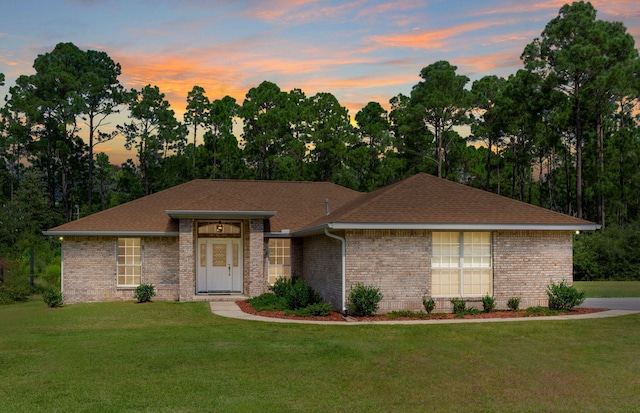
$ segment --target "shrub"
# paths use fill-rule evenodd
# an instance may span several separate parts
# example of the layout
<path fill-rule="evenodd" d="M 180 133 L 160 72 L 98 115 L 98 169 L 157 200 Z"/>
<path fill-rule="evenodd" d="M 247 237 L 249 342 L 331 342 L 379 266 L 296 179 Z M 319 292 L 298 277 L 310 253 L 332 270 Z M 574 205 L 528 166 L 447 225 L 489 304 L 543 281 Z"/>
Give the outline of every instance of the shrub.
<path fill-rule="evenodd" d="M 349 297 L 349 303 L 347 307 L 348 312 L 355 315 L 366 316 L 373 315 L 378 310 L 379 304 L 383 297 L 380 289 L 372 286 L 366 286 L 358 283 L 354 288 L 352 285 Z"/>
<path fill-rule="evenodd" d="M 521 302 L 521 298 L 517 297 L 513 297 L 508 299 L 507 304 L 508 308 L 512 310 L 513 311 L 519 311 L 519 306 Z"/>
<path fill-rule="evenodd" d="M 483 309 L 485 313 L 489 313 L 495 310 L 495 298 L 487 294 L 482 297 L 482 299 Z"/>
<path fill-rule="evenodd" d="M 287 298 L 287 309 L 294 310 L 302 308 L 321 302 L 321 297 L 305 280 L 299 279 L 295 279 L 292 285 Z"/>
<path fill-rule="evenodd" d="M 10 304 L 16 302 L 27 301 L 31 291 L 28 284 L 27 283 L 23 284 L 13 284 L 15 285 L 0 284 L 0 304 Z"/>
<path fill-rule="evenodd" d="M 575 287 L 567 285 L 564 280 L 558 284 L 553 283 L 547 286 L 547 294 L 549 298 L 549 308 L 556 310 L 568 310 L 583 303 L 586 295 L 584 291 L 578 291 Z"/>
<path fill-rule="evenodd" d="M 135 289 L 134 296 L 137 299 L 139 303 L 146 302 L 150 302 L 152 297 L 156 296 L 155 287 L 151 284 L 141 284 Z"/>
<path fill-rule="evenodd" d="M 44 301 L 48 307 L 52 308 L 61 307 L 63 304 L 63 295 L 58 289 L 54 288 L 49 288 L 43 292 L 42 296 Z"/>
<path fill-rule="evenodd" d="M 291 289 L 293 282 L 298 278 L 294 277 L 290 278 L 292 279 L 282 277 L 278 277 L 274 283 L 270 288 L 277 297 L 287 297 Z"/>
<path fill-rule="evenodd" d="M 450 300 L 453 306 L 453 313 L 459 315 L 465 314 L 467 311 L 466 306 L 466 302 L 464 299 L 460 298 L 454 298 Z"/>
<path fill-rule="evenodd" d="M 429 314 L 434 310 L 436 303 L 433 297 L 431 297 L 423 296 L 422 300 L 425 311 Z"/>
<path fill-rule="evenodd" d="M 257 311 L 284 311 L 287 307 L 287 301 L 285 297 L 280 297 L 272 293 L 268 292 L 252 298 L 245 300 Z"/>
<path fill-rule="evenodd" d="M 294 314 L 300 316 L 306 317 L 313 316 L 327 316 L 333 311 L 333 307 L 329 304 L 320 302 L 313 304 L 309 305 L 304 308 L 302 308 L 295 310 L 291 310 L 285 311 L 285 314 Z"/>

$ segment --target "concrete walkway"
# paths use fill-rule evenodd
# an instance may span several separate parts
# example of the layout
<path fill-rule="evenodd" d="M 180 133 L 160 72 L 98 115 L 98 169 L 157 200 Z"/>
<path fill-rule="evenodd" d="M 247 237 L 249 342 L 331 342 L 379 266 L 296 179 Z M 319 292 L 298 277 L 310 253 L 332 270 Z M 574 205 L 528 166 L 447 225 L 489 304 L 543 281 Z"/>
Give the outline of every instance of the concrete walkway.
<path fill-rule="evenodd" d="M 630 310 L 628 309 L 612 309 L 600 312 L 580 315 L 567 315 L 543 317 L 498 318 L 480 319 L 460 319 L 432 320 L 384 321 L 366 322 L 350 321 L 344 322 L 285 319 L 265 317 L 244 313 L 235 302 L 226 301 L 210 302 L 210 306 L 212 313 L 224 317 L 248 320 L 279 323 L 317 324 L 336 325 L 390 324 L 400 325 L 401 324 L 435 324 L 468 323 L 534 321 L 575 320 L 589 318 L 602 318 L 622 316 L 640 312 L 640 299 L 637 299 L 639 308 Z M 611 308 L 606 306 L 586 305 L 586 300 L 583 307 L 598 308 Z M 614 306 L 615 302 L 610 302 L 608 306 Z"/>

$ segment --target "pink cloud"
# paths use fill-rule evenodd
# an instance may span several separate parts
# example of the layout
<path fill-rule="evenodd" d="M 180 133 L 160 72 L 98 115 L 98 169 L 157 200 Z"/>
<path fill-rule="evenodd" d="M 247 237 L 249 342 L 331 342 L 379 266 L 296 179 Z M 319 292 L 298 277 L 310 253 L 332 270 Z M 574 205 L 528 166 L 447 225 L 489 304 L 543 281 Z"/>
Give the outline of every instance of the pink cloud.
<path fill-rule="evenodd" d="M 477 22 L 472 22 L 433 31 L 417 30 L 413 32 L 400 34 L 375 36 L 368 39 L 378 47 L 400 47 L 416 49 L 428 49 L 445 47 L 454 37 L 458 37 L 463 34 L 480 30 L 495 26 L 504 25 L 505 21 L 481 21 Z"/>

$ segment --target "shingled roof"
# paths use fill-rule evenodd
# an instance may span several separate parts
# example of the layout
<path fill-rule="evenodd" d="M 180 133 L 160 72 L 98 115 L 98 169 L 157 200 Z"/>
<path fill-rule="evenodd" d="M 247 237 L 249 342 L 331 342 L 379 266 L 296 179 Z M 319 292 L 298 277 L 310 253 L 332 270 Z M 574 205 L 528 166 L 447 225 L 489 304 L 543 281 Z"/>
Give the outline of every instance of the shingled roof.
<path fill-rule="evenodd" d="M 196 217 L 208 219 L 270 218 L 270 231 L 277 232 L 286 229 L 296 231 L 325 214 L 325 199 L 329 198 L 333 206 L 338 207 L 359 197 L 362 193 L 327 182 L 300 182 L 237 180 L 199 180 L 191 181 L 139 199 L 67 223 L 47 231 L 47 235 L 91 235 L 130 234 L 134 233 L 151 235 L 178 234 L 178 217 Z"/>
<path fill-rule="evenodd" d="M 47 235 L 83 235 L 132 234 L 166 235 L 178 233 L 178 218 L 185 217 L 208 219 L 269 218 L 271 233 L 287 229 L 295 235 L 304 235 L 321 231 L 325 228 L 412 228 L 464 230 L 520 229 L 588 230 L 598 228 L 593 223 L 422 173 L 407 179 L 369 193 L 361 193 L 331 183 L 319 182 L 252 181 L 244 180 L 195 180 L 65 224 L 47 231 Z M 329 201 L 330 214 L 326 214 L 325 200 Z"/>
<path fill-rule="evenodd" d="M 309 225 L 307 232 L 319 227 L 338 228 L 407 228 L 480 230 L 497 229 L 544 229 L 567 230 L 592 230 L 598 228 L 594 223 L 563 214 L 423 173 L 418 174 L 388 186 L 363 195 L 344 205 L 327 216 L 320 218 Z"/>

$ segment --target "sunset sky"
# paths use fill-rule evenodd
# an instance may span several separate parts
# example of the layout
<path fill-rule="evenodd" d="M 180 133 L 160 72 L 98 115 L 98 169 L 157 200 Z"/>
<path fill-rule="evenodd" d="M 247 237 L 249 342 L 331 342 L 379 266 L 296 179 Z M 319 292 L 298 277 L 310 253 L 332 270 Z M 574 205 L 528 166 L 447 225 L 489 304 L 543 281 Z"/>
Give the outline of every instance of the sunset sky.
<path fill-rule="evenodd" d="M 447 60 L 473 81 L 485 75 L 507 76 L 522 67 L 520 56 L 526 44 L 538 36 L 566 1 L 544 0 L 363 0 L 341 1 L 289 0 L 169 0 L 121 1 L 97 0 L 4 0 L 0 6 L 0 71 L 6 75 L 6 84 L 0 91 L 2 100 L 18 75 L 35 73 L 31 66 L 37 56 L 51 51 L 58 42 L 72 42 L 80 48 L 104 51 L 122 66 L 121 81 L 125 87 L 139 89 L 148 84 L 159 86 L 181 120 L 188 92 L 196 85 L 202 86 L 211 100 L 230 95 L 241 104 L 247 91 L 265 80 L 272 81 L 286 91 L 299 87 L 309 96 L 319 92 L 330 92 L 348 109 L 351 116 L 370 101 L 377 101 L 387 108 L 389 99 L 399 93 L 407 94 L 419 80 L 420 69 L 439 60 Z M 640 45 L 640 0 L 593 0 L 599 20 L 622 21 Z M 135 155 L 122 149 L 122 139 L 102 146 L 115 164 Z"/>

